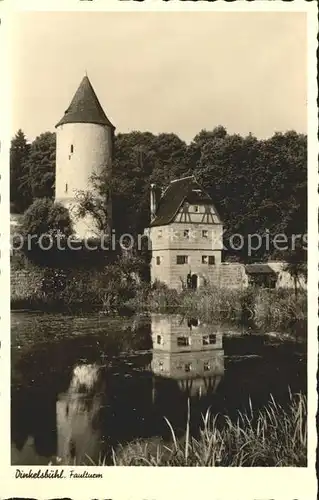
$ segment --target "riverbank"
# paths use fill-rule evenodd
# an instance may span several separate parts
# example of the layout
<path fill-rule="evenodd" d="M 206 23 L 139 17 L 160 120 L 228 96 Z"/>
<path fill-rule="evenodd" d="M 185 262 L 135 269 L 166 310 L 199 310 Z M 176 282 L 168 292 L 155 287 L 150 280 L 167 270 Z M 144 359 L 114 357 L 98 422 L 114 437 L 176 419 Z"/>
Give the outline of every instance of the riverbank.
<path fill-rule="evenodd" d="M 186 290 L 179 292 L 160 283 L 153 285 L 138 282 L 130 273 L 125 274 L 115 266 L 104 271 L 80 270 L 65 272 L 47 269 L 40 272 L 39 267 L 31 271 L 19 270 L 11 275 L 11 310 L 23 310 L 78 314 L 96 312 L 109 315 L 114 314 L 123 315 L 138 312 L 146 312 L 179 313 L 191 317 L 195 317 L 205 322 L 224 322 L 248 325 L 261 330 L 265 333 L 274 332 L 286 333 L 291 332 L 298 337 L 306 337 L 307 325 L 307 290 L 300 289 L 296 292 L 291 289 L 268 289 L 255 286 L 241 289 L 221 288 L 210 286 L 202 287 L 197 290 Z"/>
<path fill-rule="evenodd" d="M 261 330 L 265 333 L 272 332 L 285 333 L 290 332 L 298 338 L 306 338 L 307 330 L 307 291 L 299 290 L 297 295 L 290 289 L 268 289 L 257 287 L 252 287 L 245 289 L 232 289 L 218 288 L 210 286 L 193 291 L 186 291 L 179 293 L 175 290 L 168 289 L 164 286 L 159 286 L 148 290 L 138 290 L 134 298 L 128 301 L 127 305 L 135 311 L 148 310 L 154 312 L 173 313 L 177 312 L 192 317 L 196 317 L 205 322 L 225 322 L 237 324 L 245 324 Z"/>
<path fill-rule="evenodd" d="M 223 416 L 212 415 L 207 410 L 198 438 L 191 437 L 189 431 L 189 410 L 185 434 L 182 439 L 177 438 L 171 424 L 167 421 L 171 433 L 172 439 L 170 444 L 162 442 L 155 445 L 146 441 L 140 441 L 123 446 L 113 452 L 112 459 L 114 466 L 210 466 L 231 467 L 250 466 L 284 467 L 288 466 L 303 467 L 307 466 L 307 403 L 305 394 L 298 394 L 291 397 L 290 406 L 285 409 L 271 399 L 266 407 L 255 414 L 252 408 L 250 412 L 245 414 L 238 412 L 238 418 L 236 422 L 232 421 L 227 415 Z"/>
<path fill-rule="evenodd" d="M 163 287 L 153 288 L 144 285 L 121 289 L 106 293 L 100 288 L 98 277 L 90 276 L 90 278 L 73 279 L 63 290 L 52 293 L 29 289 L 21 294 L 14 293 L 11 298 L 11 310 L 20 310 L 68 313 L 76 314 L 96 312 L 104 314 L 117 314 L 124 315 L 143 312 L 177 313 L 197 318 L 205 322 L 226 322 L 235 324 L 243 324 L 261 330 L 265 333 L 277 332 L 283 334 L 291 334 L 296 337 L 305 339 L 307 334 L 307 292 L 302 290 L 296 295 L 292 290 L 272 290 L 260 288 L 250 288 L 243 290 L 220 289 L 211 287 L 194 291 L 177 292 Z"/>

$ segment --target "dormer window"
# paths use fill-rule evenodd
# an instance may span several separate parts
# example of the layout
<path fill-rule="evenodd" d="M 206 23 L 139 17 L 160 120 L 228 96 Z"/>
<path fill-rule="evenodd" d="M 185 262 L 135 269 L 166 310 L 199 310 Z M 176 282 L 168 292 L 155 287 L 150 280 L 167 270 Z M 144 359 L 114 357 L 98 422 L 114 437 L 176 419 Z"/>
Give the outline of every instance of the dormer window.
<path fill-rule="evenodd" d="M 73 144 L 71 144 L 70 149 L 70 150 L 71 155 L 74 151 L 74 147 Z"/>

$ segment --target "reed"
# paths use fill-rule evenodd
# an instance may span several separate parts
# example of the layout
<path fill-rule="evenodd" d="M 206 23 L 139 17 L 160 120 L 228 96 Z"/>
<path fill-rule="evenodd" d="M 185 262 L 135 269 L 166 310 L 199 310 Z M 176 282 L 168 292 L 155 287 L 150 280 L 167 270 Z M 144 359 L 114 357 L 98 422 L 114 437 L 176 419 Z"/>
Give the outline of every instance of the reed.
<path fill-rule="evenodd" d="M 208 410 L 203 417 L 203 421 L 198 439 L 190 436 L 190 406 L 188 406 L 188 414 L 185 435 L 182 439 L 178 439 L 171 424 L 167 421 L 171 434 L 171 444 L 161 442 L 154 447 L 152 443 L 140 441 L 120 446 L 112 455 L 113 465 L 120 466 L 221 466 L 226 467 L 253 466 L 272 466 L 277 467 L 294 466 L 305 467 L 307 463 L 307 412 L 306 397 L 303 393 L 291 396 L 289 406 L 286 410 L 271 397 L 267 406 L 255 413 L 251 404 L 249 412 L 243 413 L 239 412 L 235 421 L 226 416 L 214 415 Z"/>

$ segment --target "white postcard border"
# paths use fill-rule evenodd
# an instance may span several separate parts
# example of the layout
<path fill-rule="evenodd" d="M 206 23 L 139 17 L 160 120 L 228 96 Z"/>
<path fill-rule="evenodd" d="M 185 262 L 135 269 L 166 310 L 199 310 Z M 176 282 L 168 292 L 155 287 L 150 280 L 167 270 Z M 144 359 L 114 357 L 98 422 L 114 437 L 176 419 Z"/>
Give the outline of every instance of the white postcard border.
<path fill-rule="evenodd" d="M 318 128 L 317 109 L 316 55 L 318 23 L 316 2 L 295 1 L 290 3 L 277 1 L 195 2 L 152 0 L 137 2 L 133 0 L 24 0 L 10 2 L 3 0 L 0 4 L 0 17 L 2 21 L 0 28 L 0 51 L 2 71 L 6 76 L 1 79 L 0 107 L 2 119 L 0 123 L 1 154 L 0 205 L 1 236 L 0 283 L 1 300 L 0 305 L 0 397 L 1 401 L 0 426 L 0 498 L 19 497 L 40 499 L 45 498 L 69 497 L 76 499 L 106 498 L 114 500 L 168 500 L 178 498 L 188 499 L 205 496 L 215 499 L 291 499 L 306 500 L 315 498 L 316 490 L 315 458 L 317 439 L 315 420 L 317 405 L 316 378 L 318 346 L 317 342 L 318 246 L 317 210 L 318 206 L 318 147 L 317 132 Z M 110 468 L 90 467 L 90 472 L 103 472 L 103 479 L 87 480 L 49 480 L 15 479 L 16 467 L 10 466 L 10 350 L 9 244 L 9 171 L 8 167 L 10 140 L 8 134 L 13 96 L 10 95 L 10 17 L 12 23 L 14 10 L 34 10 L 135 11 L 229 11 L 302 11 L 308 14 L 308 177 L 308 266 L 310 270 L 308 277 L 308 294 L 309 314 L 308 337 L 308 400 L 309 421 L 308 468 L 291 468 L 218 468 L 214 469 L 182 468 L 130 468 L 114 467 Z M 38 467 L 19 467 L 26 471 Z M 76 467 L 79 473 L 87 467 Z M 66 473 L 73 467 L 64 467 Z"/>

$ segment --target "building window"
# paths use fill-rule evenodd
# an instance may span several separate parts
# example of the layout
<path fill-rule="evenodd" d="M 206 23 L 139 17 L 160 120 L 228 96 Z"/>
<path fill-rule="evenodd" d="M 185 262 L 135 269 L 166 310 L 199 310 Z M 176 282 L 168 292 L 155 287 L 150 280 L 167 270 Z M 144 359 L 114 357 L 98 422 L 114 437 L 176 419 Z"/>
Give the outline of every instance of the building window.
<path fill-rule="evenodd" d="M 190 344 L 190 338 L 185 336 L 180 336 L 182 337 L 177 337 L 177 345 L 180 346 L 189 346 Z"/>
<path fill-rule="evenodd" d="M 204 335 L 202 339 L 203 346 L 204 345 L 211 345 L 216 343 L 216 334 L 212 334 L 208 335 Z"/>
<path fill-rule="evenodd" d="M 199 320 L 196 318 L 189 318 L 187 321 L 187 323 L 188 327 L 192 328 L 193 327 L 198 327 L 199 325 Z"/>
<path fill-rule="evenodd" d="M 191 370 L 191 363 L 186 363 L 184 366 L 185 372 L 190 372 Z"/>
<path fill-rule="evenodd" d="M 66 182 L 65 187 L 65 193 L 69 192 L 68 191 L 68 185 Z"/>
<path fill-rule="evenodd" d="M 208 264 L 208 256 L 204 255 L 202 257 L 202 264 Z"/>
<path fill-rule="evenodd" d="M 209 371 L 210 369 L 210 363 L 208 362 L 204 362 L 204 371 Z"/>
<path fill-rule="evenodd" d="M 162 257 L 158 256 L 156 258 L 156 265 L 160 265 L 161 263 L 161 258 Z"/>
<path fill-rule="evenodd" d="M 206 230 L 202 230 L 202 237 L 204 238 L 208 238 L 208 231 Z"/>
<path fill-rule="evenodd" d="M 157 335 L 157 344 L 161 345 L 162 343 L 162 336 L 161 335 Z"/>
<path fill-rule="evenodd" d="M 71 144 L 70 149 L 70 150 L 71 155 L 74 151 L 74 147 L 73 144 Z"/>
<path fill-rule="evenodd" d="M 215 256 L 209 256 L 208 259 L 208 264 L 210 265 L 214 265 L 215 263 Z"/>
<path fill-rule="evenodd" d="M 158 230 L 158 237 L 159 239 L 162 238 L 162 230 Z"/>
<path fill-rule="evenodd" d="M 176 264 L 187 264 L 188 262 L 188 256 L 182 255 L 177 255 L 176 258 Z"/>
<path fill-rule="evenodd" d="M 189 229 L 185 229 L 184 232 L 184 237 L 188 239 L 189 237 Z"/>
<path fill-rule="evenodd" d="M 194 208 L 194 212 L 197 213 L 199 212 L 199 206 L 195 205 Z"/>
<path fill-rule="evenodd" d="M 163 371 L 163 362 L 159 362 L 159 367 L 160 371 Z"/>

